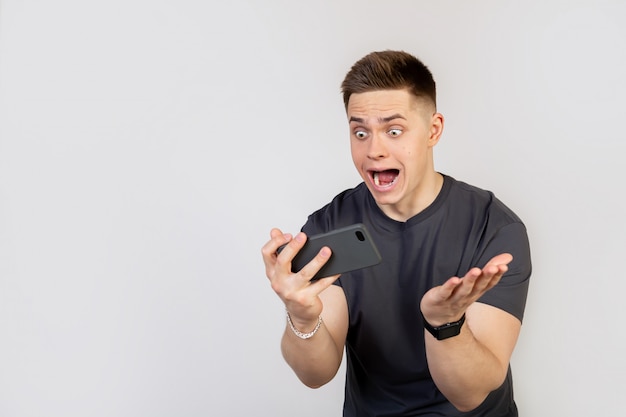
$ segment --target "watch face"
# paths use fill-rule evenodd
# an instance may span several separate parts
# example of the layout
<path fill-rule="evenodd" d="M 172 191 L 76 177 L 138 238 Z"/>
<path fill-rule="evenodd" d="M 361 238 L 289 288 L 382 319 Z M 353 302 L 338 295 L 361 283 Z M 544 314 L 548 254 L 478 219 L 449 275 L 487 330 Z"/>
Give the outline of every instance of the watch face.
<path fill-rule="evenodd" d="M 434 336 L 439 340 L 443 340 L 452 337 L 456 336 L 460 334 L 461 328 L 465 321 L 465 313 L 457 322 L 448 323 L 444 325 L 438 327 L 434 329 L 435 331 Z"/>
<path fill-rule="evenodd" d="M 435 327 L 431 326 L 423 317 L 423 321 L 425 329 L 433 335 L 436 339 L 441 340 L 456 336 L 460 333 L 462 327 L 465 321 L 465 313 L 457 322 L 448 323 L 441 326 Z"/>

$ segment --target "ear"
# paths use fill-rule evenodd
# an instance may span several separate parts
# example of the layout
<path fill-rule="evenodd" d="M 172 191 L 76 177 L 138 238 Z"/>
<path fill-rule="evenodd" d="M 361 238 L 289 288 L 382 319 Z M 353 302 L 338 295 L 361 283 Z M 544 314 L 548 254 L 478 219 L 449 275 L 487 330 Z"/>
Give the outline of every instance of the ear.
<path fill-rule="evenodd" d="M 442 114 L 438 113 L 434 113 L 431 118 L 430 129 L 429 146 L 434 147 L 438 142 L 442 134 L 444 126 L 444 118 Z"/>

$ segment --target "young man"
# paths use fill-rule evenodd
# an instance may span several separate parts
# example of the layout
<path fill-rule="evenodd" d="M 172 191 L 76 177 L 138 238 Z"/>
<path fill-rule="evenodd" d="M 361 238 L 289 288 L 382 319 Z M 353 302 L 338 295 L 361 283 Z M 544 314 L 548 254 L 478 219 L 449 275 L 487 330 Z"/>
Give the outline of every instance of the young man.
<path fill-rule="evenodd" d="M 274 228 L 262 251 L 266 272 L 272 287 L 287 307 L 287 325 L 281 342 L 284 358 L 305 385 L 316 388 L 330 381 L 339 369 L 345 347 L 347 364 L 344 416 L 517 416 L 509 362 L 520 331 L 531 270 L 530 253 L 525 226 L 516 215 L 491 193 L 435 171 L 432 152 L 442 133 L 445 119 L 436 110 L 435 83 L 429 70 L 416 58 L 399 50 L 370 53 L 354 65 L 341 85 L 350 129 L 351 155 L 363 183 L 336 196 L 329 204 L 312 214 L 300 233 L 293 236 Z M 366 224 L 384 259 L 376 266 L 345 274 L 309 281 L 332 254 L 326 247 L 299 273 L 291 273 L 291 262 L 309 236 L 356 223 Z M 278 256 L 277 249 L 287 243 Z"/>

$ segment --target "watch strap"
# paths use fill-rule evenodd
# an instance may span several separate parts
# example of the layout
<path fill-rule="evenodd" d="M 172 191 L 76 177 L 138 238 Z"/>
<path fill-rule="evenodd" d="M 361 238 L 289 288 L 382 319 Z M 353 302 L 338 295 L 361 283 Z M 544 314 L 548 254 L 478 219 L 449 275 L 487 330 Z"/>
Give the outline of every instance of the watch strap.
<path fill-rule="evenodd" d="M 424 328 L 430 333 L 438 340 L 443 340 L 452 337 L 457 336 L 460 332 L 463 325 L 465 321 L 465 312 L 462 317 L 458 321 L 447 323 L 443 325 L 435 327 L 429 324 L 422 315 L 423 320 Z"/>

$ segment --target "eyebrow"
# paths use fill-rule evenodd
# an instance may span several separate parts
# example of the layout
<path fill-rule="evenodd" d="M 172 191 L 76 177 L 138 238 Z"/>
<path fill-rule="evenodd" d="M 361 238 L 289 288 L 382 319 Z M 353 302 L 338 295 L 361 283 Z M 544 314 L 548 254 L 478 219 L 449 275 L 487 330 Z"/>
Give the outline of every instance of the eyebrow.
<path fill-rule="evenodd" d="M 406 120 L 406 118 L 400 114 L 399 113 L 386 117 L 384 117 L 378 118 L 378 122 L 381 123 L 386 123 L 391 121 L 395 119 L 401 119 Z M 363 122 L 366 121 L 362 118 L 351 116 L 349 120 L 349 122 L 365 123 Z"/>

